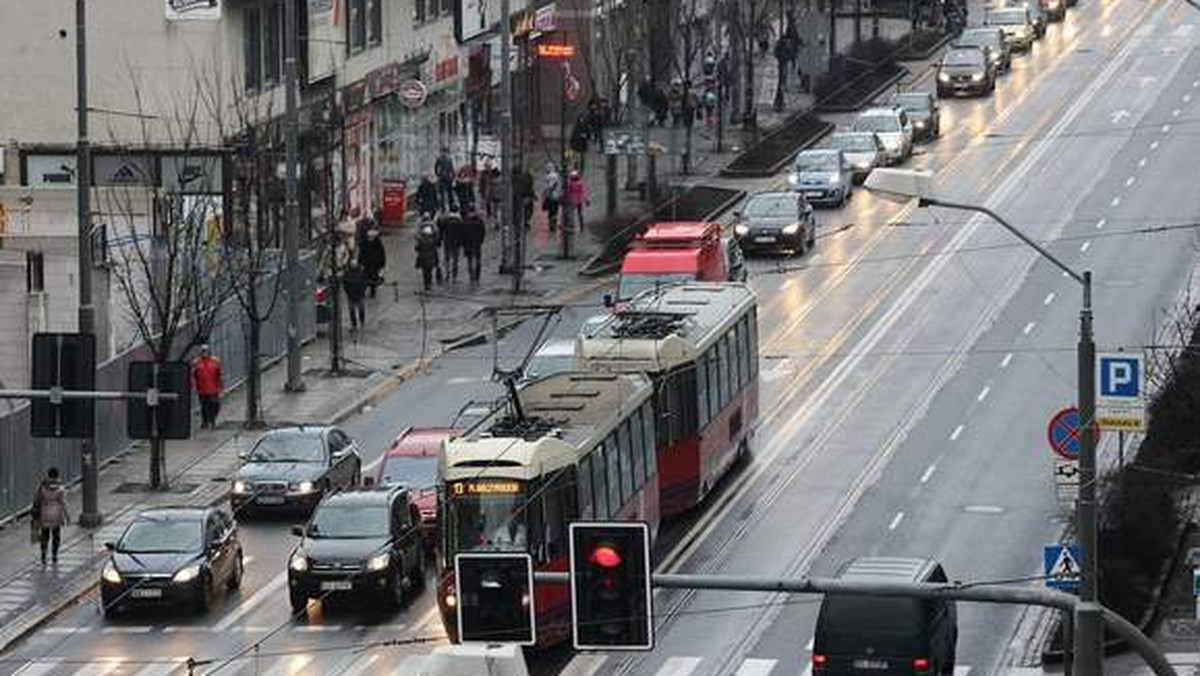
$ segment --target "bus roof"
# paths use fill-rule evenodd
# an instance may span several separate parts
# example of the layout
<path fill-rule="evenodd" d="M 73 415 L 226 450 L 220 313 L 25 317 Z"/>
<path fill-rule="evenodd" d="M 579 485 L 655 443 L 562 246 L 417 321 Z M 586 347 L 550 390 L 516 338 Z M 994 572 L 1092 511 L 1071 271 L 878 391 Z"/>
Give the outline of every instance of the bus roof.
<path fill-rule="evenodd" d="M 699 271 L 701 250 L 699 247 L 665 248 L 647 247 L 630 249 L 627 253 L 623 262 L 621 270 L 624 274 L 637 273 L 667 274 L 682 273 L 695 273 Z"/>
<path fill-rule="evenodd" d="M 526 479 L 575 463 L 614 430 L 620 422 L 650 398 L 654 389 L 648 378 L 639 374 L 601 374 L 575 372 L 555 374 L 529 383 L 518 391 L 525 421 L 515 421 L 510 406 L 499 407 L 460 436 L 446 442 L 442 463 L 442 480 L 449 481 L 480 477 L 496 477 Z"/>
<path fill-rule="evenodd" d="M 677 221 L 675 222 L 663 222 L 652 224 L 636 241 L 654 244 L 665 243 L 697 242 L 712 234 L 713 229 L 719 227 L 715 223 L 699 221 L 695 222 Z"/>
<path fill-rule="evenodd" d="M 755 294 L 746 284 L 733 282 L 690 282 L 642 294 L 632 299 L 626 307 L 610 315 L 577 339 L 577 354 L 581 364 L 592 370 L 619 372 L 658 372 L 695 359 L 732 325 L 755 306 Z"/>

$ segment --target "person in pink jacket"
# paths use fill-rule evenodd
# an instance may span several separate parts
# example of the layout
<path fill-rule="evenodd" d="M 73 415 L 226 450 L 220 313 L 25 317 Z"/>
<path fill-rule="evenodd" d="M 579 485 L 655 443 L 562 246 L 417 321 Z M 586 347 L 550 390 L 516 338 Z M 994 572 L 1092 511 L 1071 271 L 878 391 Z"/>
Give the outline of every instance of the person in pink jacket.
<path fill-rule="evenodd" d="M 590 201 L 587 186 L 582 176 L 578 170 L 572 170 L 569 175 L 566 186 L 565 195 L 565 201 L 571 227 L 577 230 L 581 230 L 583 223 L 583 209 Z"/>

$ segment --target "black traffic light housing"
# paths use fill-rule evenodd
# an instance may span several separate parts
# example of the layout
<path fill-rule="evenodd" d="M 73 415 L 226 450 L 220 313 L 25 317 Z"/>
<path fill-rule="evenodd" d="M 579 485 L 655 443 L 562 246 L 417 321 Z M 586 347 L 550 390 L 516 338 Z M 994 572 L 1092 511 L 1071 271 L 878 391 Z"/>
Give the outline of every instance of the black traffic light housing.
<path fill-rule="evenodd" d="M 38 333 L 33 336 L 33 352 L 31 385 L 33 390 L 95 391 L 96 373 L 96 339 L 93 334 Z M 36 438 L 93 438 L 95 429 L 95 399 L 64 399 L 60 401 L 44 398 L 36 398 L 32 400 L 31 423 L 31 435 Z"/>
<path fill-rule="evenodd" d="M 127 391 L 137 393 L 145 393 L 151 389 L 157 389 L 159 394 L 173 393 L 177 398 L 170 400 L 159 398 L 155 406 L 144 397 L 127 400 L 126 405 L 127 436 L 131 439 L 189 439 L 191 430 L 191 394 L 189 366 L 184 362 L 167 362 L 135 361 L 130 363 L 127 375 Z"/>
<path fill-rule="evenodd" d="M 460 642 L 510 643 L 533 646 L 536 642 L 536 627 L 532 559 L 528 553 L 460 553 L 455 556 L 455 581 L 456 585 L 458 637 Z"/>
<path fill-rule="evenodd" d="M 649 528 L 646 523 L 626 522 L 570 523 L 570 570 L 572 603 L 573 641 L 575 649 L 628 650 L 652 650 L 654 642 L 653 630 Z"/>

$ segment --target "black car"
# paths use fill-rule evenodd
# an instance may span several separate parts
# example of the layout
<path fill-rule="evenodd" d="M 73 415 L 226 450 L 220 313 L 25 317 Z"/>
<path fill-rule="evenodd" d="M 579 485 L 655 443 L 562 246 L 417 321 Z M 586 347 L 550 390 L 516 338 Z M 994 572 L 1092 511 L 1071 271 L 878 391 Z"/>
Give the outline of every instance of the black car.
<path fill-rule="evenodd" d="M 986 95 L 995 89 L 994 71 L 989 67 L 986 54 L 981 48 L 953 48 L 945 54 L 939 65 L 937 75 L 937 89 L 939 97 L 952 96 L 965 93 L 979 95 Z"/>
<path fill-rule="evenodd" d="M 405 489 L 342 492 L 328 497 L 316 509 L 307 525 L 294 527 L 293 532 L 302 538 L 288 561 L 289 595 L 292 609 L 298 614 L 306 608 L 309 599 L 337 595 L 353 595 L 361 598 L 382 600 L 392 607 L 401 607 L 424 583 L 424 554 L 420 530 L 420 513 Z"/>
<path fill-rule="evenodd" d="M 813 210 L 803 195 L 795 192 L 774 191 L 757 193 L 749 197 L 743 208 L 735 213 L 734 232 L 742 249 L 746 251 L 784 251 L 802 254 L 814 245 L 816 225 Z"/>
<path fill-rule="evenodd" d="M 258 440 L 249 453 L 241 456 L 242 463 L 234 477 L 230 500 L 236 512 L 249 508 L 294 508 L 311 509 L 330 491 L 350 488 L 359 484 L 362 463 L 356 442 L 335 426 L 300 426 L 271 430 Z"/>
<path fill-rule="evenodd" d="M 187 604 L 205 611 L 215 592 L 222 588 L 234 590 L 240 587 L 243 573 L 242 546 L 238 537 L 236 523 L 228 513 L 216 507 L 162 507 L 139 513 L 127 527 L 118 541 L 104 544 L 110 553 L 101 573 L 101 607 L 104 615 L 109 616 L 126 607 L 143 604 L 164 605 Z"/>
<path fill-rule="evenodd" d="M 940 107 L 936 98 L 928 92 L 913 91 L 896 94 L 892 101 L 893 105 L 904 108 L 913 124 L 915 140 L 929 140 L 940 136 Z"/>

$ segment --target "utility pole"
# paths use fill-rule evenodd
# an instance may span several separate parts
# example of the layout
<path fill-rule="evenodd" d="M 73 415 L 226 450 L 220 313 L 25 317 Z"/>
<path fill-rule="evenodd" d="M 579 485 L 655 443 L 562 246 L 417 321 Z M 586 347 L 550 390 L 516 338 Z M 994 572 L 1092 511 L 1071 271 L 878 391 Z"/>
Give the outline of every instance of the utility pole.
<path fill-rule="evenodd" d="M 500 0 L 500 74 L 501 78 L 500 103 L 501 185 L 501 212 L 503 240 L 510 245 L 504 249 L 513 279 L 513 293 L 520 293 L 523 262 L 522 246 L 523 234 L 523 224 L 516 224 L 516 215 L 513 202 L 514 194 L 513 178 L 517 169 L 513 164 L 513 145 L 512 88 L 510 66 L 512 44 L 511 0 Z"/>
<path fill-rule="evenodd" d="M 88 127 L 88 95 L 86 39 L 86 0 L 76 0 L 76 75 L 77 97 L 77 162 L 76 175 L 78 242 L 78 331 L 83 334 L 95 334 L 95 328 L 92 292 L 91 212 L 90 199 L 91 175 L 91 151 Z M 78 521 L 81 526 L 95 529 L 103 520 L 99 511 L 97 487 L 98 482 L 94 435 L 81 439 L 82 506 Z"/>
<path fill-rule="evenodd" d="M 300 300 L 301 292 L 299 261 L 298 156 L 298 118 L 297 101 L 298 93 L 297 52 L 297 0 L 285 0 L 285 146 L 286 156 L 285 179 L 285 212 L 284 237 L 287 292 L 287 381 L 284 388 L 290 392 L 302 392 L 305 388 L 301 371 L 301 351 L 299 331 Z"/>
<path fill-rule="evenodd" d="M 1090 271 L 1083 271 L 1079 280 L 1082 286 L 1082 306 L 1080 314 L 1080 334 L 1078 346 L 1078 404 L 1080 423 L 1079 493 L 1076 506 L 1077 534 L 1082 559 L 1079 591 L 1080 607 L 1076 627 L 1076 674 L 1103 674 L 1103 625 L 1098 596 L 1098 561 L 1096 488 L 1097 472 L 1095 402 L 1095 352 L 1092 304 L 1092 279 Z"/>

